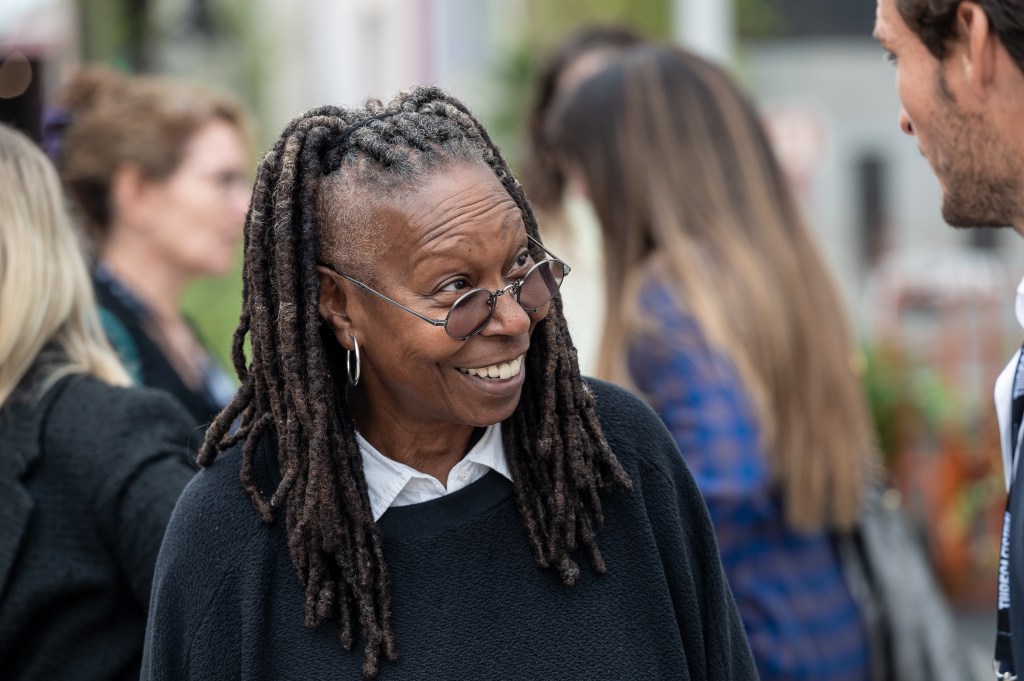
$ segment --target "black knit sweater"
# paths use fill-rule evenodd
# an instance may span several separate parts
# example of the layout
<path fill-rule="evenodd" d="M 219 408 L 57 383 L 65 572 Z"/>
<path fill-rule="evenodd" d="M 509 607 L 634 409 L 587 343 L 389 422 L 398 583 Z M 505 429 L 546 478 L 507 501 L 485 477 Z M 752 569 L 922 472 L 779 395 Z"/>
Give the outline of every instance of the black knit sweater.
<path fill-rule="evenodd" d="M 381 662 L 380 679 L 685 679 L 742 681 L 757 678 L 741 623 L 720 566 L 713 533 L 703 501 L 669 434 L 647 406 L 621 389 L 593 381 L 601 423 L 610 444 L 634 482 L 634 493 L 616 492 L 605 501 L 605 524 L 596 537 L 609 571 L 597 577 L 581 559 L 582 578 L 574 588 L 565 587 L 553 571 L 537 568 L 516 506 L 511 483 L 495 473 L 440 499 L 388 510 L 379 522 L 392 579 L 393 614 L 399 652 L 398 663 Z M 238 480 L 239 453 L 235 449 L 197 477 L 178 503 L 158 561 L 143 667 L 143 680 L 225 679 L 359 679 L 362 650 L 344 651 L 334 622 L 311 631 L 304 626 L 304 597 L 288 553 L 283 517 L 270 526 L 260 522 Z M 272 451 L 263 457 L 261 486 L 272 489 L 278 477 Z"/>

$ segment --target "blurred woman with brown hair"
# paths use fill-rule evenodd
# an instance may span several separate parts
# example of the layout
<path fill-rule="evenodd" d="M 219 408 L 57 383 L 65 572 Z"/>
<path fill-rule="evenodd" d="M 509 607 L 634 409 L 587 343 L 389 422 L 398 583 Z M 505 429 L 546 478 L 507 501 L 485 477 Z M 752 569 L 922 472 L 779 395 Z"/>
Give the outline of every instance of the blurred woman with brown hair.
<path fill-rule="evenodd" d="M 549 124 L 552 111 L 584 81 L 607 66 L 609 62 L 624 51 L 643 42 L 645 38 L 628 27 L 615 25 L 593 25 L 584 27 L 564 38 L 552 51 L 539 70 L 533 102 L 528 115 L 528 137 L 524 160 L 523 183 L 532 203 L 540 211 L 557 212 L 566 186 L 566 178 L 551 145 Z"/>
<path fill-rule="evenodd" d="M 570 173 L 585 187 L 599 217 L 605 241 L 607 306 L 599 375 L 642 391 L 669 427 L 706 500 L 714 522 L 723 561 L 763 679 L 865 680 L 868 673 L 868 644 L 858 607 L 846 585 L 829 534 L 854 528 L 861 509 L 872 439 L 860 386 L 850 364 L 854 349 L 839 295 L 766 140 L 754 108 L 720 69 L 682 50 L 652 45 L 633 48 L 581 86 L 555 115 L 550 134 Z"/>
<path fill-rule="evenodd" d="M 565 314 L 574 339 L 581 369 L 587 375 L 595 375 L 604 316 L 603 261 L 600 227 L 585 202 L 566 191 L 566 177 L 556 158 L 548 136 L 551 115 L 579 84 L 603 68 L 624 50 L 641 43 L 645 39 L 627 27 L 614 25 L 593 25 L 584 27 L 569 35 L 557 45 L 539 69 L 532 106 L 528 114 L 528 129 L 523 164 L 523 181 L 526 192 L 535 208 L 545 237 L 555 249 L 576 264 L 573 277 L 566 282 L 561 294 L 565 303 Z"/>
<path fill-rule="evenodd" d="M 179 306 L 187 285 L 198 278 L 225 275 L 232 267 L 248 201 L 246 120 L 235 101 L 187 84 L 157 78 L 128 76 L 104 69 L 84 69 L 58 91 L 46 141 L 95 249 L 96 262 L 93 277 L 106 331 L 141 383 L 169 391 L 188 409 L 197 425 L 207 424 L 231 398 L 235 384 L 215 362 Z"/>
<path fill-rule="evenodd" d="M 186 413 L 165 394 L 141 388 L 128 388 L 129 376 L 103 334 L 77 237 L 65 212 L 59 178 L 41 151 L 21 134 L 0 124 L 0 312 L 0 597 L 0 676 L 25 681 L 59 679 L 138 679 L 149 596 L 158 549 L 175 501 L 192 474 L 186 455 L 190 425 Z"/>

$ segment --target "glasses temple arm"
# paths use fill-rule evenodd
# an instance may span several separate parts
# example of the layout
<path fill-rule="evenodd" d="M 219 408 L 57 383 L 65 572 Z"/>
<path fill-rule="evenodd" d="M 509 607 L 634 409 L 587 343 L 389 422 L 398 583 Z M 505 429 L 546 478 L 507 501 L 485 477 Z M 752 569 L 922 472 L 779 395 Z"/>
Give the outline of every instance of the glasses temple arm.
<path fill-rule="evenodd" d="M 362 289 L 389 302 L 421 319 L 435 326 L 446 326 L 448 320 L 438 320 L 427 317 L 407 307 L 400 303 L 377 291 L 365 284 L 331 268 L 338 275 Z"/>
<path fill-rule="evenodd" d="M 564 275 L 568 275 L 571 271 L 571 267 L 562 259 L 556 255 L 547 248 L 537 239 L 527 234 L 527 239 L 542 249 L 547 255 L 561 263 L 564 269 Z"/>

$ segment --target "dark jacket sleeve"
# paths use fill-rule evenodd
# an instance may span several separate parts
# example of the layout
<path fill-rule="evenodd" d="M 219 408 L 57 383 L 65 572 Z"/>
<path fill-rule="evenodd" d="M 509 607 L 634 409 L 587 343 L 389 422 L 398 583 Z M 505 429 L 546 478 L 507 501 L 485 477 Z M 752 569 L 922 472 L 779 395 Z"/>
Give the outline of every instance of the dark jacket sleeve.
<path fill-rule="evenodd" d="M 55 409 L 47 436 L 48 446 L 60 446 L 71 439 L 91 448 L 93 455 L 83 460 L 82 466 L 92 466 L 80 479 L 88 481 L 89 489 L 85 491 L 91 498 L 101 538 L 111 550 L 128 581 L 138 604 L 145 610 L 148 606 L 154 568 L 161 541 L 176 500 L 195 471 L 189 461 L 189 439 L 191 435 L 191 421 L 182 407 L 164 392 L 140 388 L 113 388 L 88 379 L 80 389 L 69 390 Z"/>

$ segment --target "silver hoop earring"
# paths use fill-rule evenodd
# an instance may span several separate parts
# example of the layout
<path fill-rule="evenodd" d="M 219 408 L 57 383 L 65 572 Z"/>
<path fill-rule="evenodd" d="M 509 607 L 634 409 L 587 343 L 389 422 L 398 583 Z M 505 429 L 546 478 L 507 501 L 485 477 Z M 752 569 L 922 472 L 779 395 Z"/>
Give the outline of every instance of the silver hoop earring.
<path fill-rule="evenodd" d="M 356 386 L 360 379 L 361 365 L 358 342 L 354 335 L 350 335 L 354 345 L 354 350 L 355 366 L 353 371 L 352 362 L 353 350 L 347 350 L 346 357 L 346 366 L 348 377 L 349 386 Z"/>

